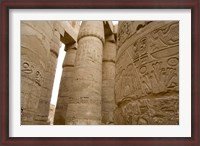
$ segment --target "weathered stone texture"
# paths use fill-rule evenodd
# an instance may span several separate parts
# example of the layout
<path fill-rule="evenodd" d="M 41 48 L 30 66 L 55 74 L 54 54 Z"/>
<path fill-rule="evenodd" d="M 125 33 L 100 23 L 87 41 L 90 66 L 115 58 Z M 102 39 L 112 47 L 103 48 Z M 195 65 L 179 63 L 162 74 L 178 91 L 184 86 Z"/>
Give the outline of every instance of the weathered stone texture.
<path fill-rule="evenodd" d="M 115 124 L 179 124 L 179 95 L 178 97 L 179 89 L 179 84 L 178 80 L 179 74 L 179 26 L 178 22 L 132 22 L 128 22 L 124 21 L 119 23 L 118 36 L 118 43 L 116 67 L 115 90 L 115 98 L 118 106 L 115 112 Z"/>
<path fill-rule="evenodd" d="M 77 45 L 75 44 L 71 44 L 73 45 L 67 46 L 65 47 L 66 53 L 65 59 L 63 63 L 63 70 L 62 75 L 59 92 L 58 98 L 55 115 L 54 120 L 54 125 L 65 125 L 66 114 L 68 105 L 68 101 L 69 99 L 72 95 L 73 90 L 72 85 L 72 81 L 74 70 L 74 65 L 76 54 L 77 49 Z"/>
<path fill-rule="evenodd" d="M 102 21 L 83 21 L 79 32 L 78 39 L 78 46 L 75 63 L 74 70 L 73 86 L 73 90 L 74 90 L 72 99 L 70 99 L 68 103 L 68 107 L 66 117 L 66 124 L 101 124 L 101 100 L 102 78 L 102 54 L 104 38 L 104 30 Z"/>
<path fill-rule="evenodd" d="M 174 125 L 179 124 L 179 22 L 175 21 L 120 21 L 118 25 L 113 26 L 111 21 L 83 21 L 80 28 L 80 21 L 21 21 L 21 124 L 37 125 L 50 124 L 52 120 L 48 120 L 50 101 L 57 62 L 58 53 L 61 46 L 61 42 L 65 44 L 66 55 L 63 64 L 63 71 L 59 91 L 58 99 L 54 117 L 50 117 L 54 119 L 54 125 L 76 124 L 87 125 L 96 124 L 135 125 L 139 124 L 158 125 Z"/>
<path fill-rule="evenodd" d="M 57 62 L 58 53 L 61 46 L 60 42 L 61 40 L 60 36 L 62 36 L 62 40 L 68 40 L 64 37 L 69 33 L 71 36 L 69 37 L 71 41 L 75 42 L 77 35 L 70 29 L 66 32 L 67 28 L 63 28 L 63 26 L 71 26 L 65 25 L 63 21 L 22 21 L 21 24 L 21 77 L 22 75 L 21 82 L 22 82 L 21 91 L 21 124 L 49 124 L 47 122 L 49 111 L 50 102 L 55 73 Z"/>
<path fill-rule="evenodd" d="M 103 52 L 103 60 L 102 71 L 103 69 L 102 76 L 102 124 L 114 124 L 113 113 L 115 106 L 114 89 L 115 77 L 115 70 L 116 52 L 116 46 L 115 41 L 114 34 L 107 36 L 106 39 Z"/>
<path fill-rule="evenodd" d="M 38 109 L 37 114 L 35 119 L 39 122 L 36 123 L 41 124 L 46 124 L 44 123 L 48 120 L 49 110 L 50 103 L 54 80 L 57 63 L 57 61 L 59 50 L 61 46 L 60 40 L 60 36 L 59 32 L 55 29 L 56 21 L 51 21 L 53 27 L 52 29 L 52 33 L 53 33 L 52 37 L 50 41 L 50 52 L 48 60 L 48 62 L 47 77 L 43 79 L 47 80 L 46 81 L 46 86 L 45 86 L 47 90 L 46 96 L 41 96 L 41 100 L 38 106 Z"/>
<path fill-rule="evenodd" d="M 58 21 L 56 27 L 57 25 L 56 29 L 58 29 L 58 33 L 59 31 L 61 35 L 62 33 L 61 37 L 61 41 L 66 45 L 68 45 L 76 42 L 77 40 L 77 29 L 79 29 L 78 26 L 75 30 L 74 27 L 70 25 L 67 21 Z"/>
<path fill-rule="evenodd" d="M 73 89 L 72 88 L 72 81 L 74 70 L 74 65 L 76 56 L 77 46 L 77 39 L 79 27 L 78 27 L 79 22 L 77 21 L 71 21 L 68 23 L 62 22 L 61 25 L 64 30 L 66 30 L 66 33 L 64 33 L 64 37 L 61 37 L 61 39 L 65 44 L 65 49 L 66 53 L 65 58 L 63 64 L 63 69 L 61 81 L 59 91 L 58 97 L 55 114 L 54 120 L 54 124 L 57 125 L 63 125 L 65 124 L 66 114 L 68 106 L 68 101 L 72 96 Z M 70 25 L 71 23 L 71 27 Z"/>
<path fill-rule="evenodd" d="M 80 23 L 82 22 L 80 21 L 67 21 L 74 29 L 75 32 L 78 33 L 80 29 L 80 25 L 82 25 Z"/>
<path fill-rule="evenodd" d="M 50 47 L 50 41 L 53 34 L 51 27 L 47 21 L 22 21 L 21 24 L 21 83 L 22 81 L 21 91 L 22 95 L 21 100 L 21 124 L 37 124 L 38 109 L 41 109 L 42 113 L 44 110 L 42 109 L 46 108 L 48 109 L 49 104 L 49 100 L 47 96 L 45 95 L 43 96 L 46 86 L 46 81 L 47 75 L 46 73 L 48 69 L 48 63 Z M 46 117 L 43 116 L 40 120 L 43 121 L 47 122 L 47 121 L 48 111 Z M 43 99 L 44 96 L 46 100 Z M 45 26 L 45 28 L 42 27 Z"/>

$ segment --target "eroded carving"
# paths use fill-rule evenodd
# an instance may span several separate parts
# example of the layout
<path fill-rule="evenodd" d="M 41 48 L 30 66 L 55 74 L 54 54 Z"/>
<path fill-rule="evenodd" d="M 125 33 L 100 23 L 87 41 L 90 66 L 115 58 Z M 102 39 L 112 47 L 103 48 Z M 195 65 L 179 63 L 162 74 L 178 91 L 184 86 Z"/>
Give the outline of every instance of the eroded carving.
<path fill-rule="evenodd" d="M 33 71 L 34 66 L 31 66 L 31 68 L 28 62 L 23 62 L 23 66 L 22 70 L 24 73 L 31 74 Z"/>
<path fill-rule="evenodd" d="M 131 39 L 125 38 L 117 38 L 120 39 L 125 39 L 124 42 L 125 44 L 127 40 L 132 45 L 126 46 L 122 46 L 128 48 L 119 48 L 125 51 L 118 56 L 118 59 L 116 64 L 115 93 L 119 109 L 116 109 L 116 113 L 120 114 L 122 117 L 115 115 L 117 117 L 118 123 L 125 124 L 178 124 L 178 90 L 179 84 L 178 79 L 179 73 L 179 63 L 178 54 L 179 50 L 178 45 L 179 41 L 178 22 L 169 22 L 167 23 L 163 23 L 163 26 L 159 27 L 159 28 L 155 26 L 155 28 L 152 32 L 144 33 L 144 31 L 140 37 L 140 32 L 138 31 L 136 40 L 132 37 L 133 41 L 131 43 Z M 128 64 L 126 59 L 124 59 L 126 52 L 131 59 Z M 121 31 L 127 30 L 128 26 L 126 25 Z M 117 48 L 121 47 L 120 42 Z M 137 26 L 141 29 L 143 27 Z"/>
<path fill-rule="evenodd" d="M 56 65 L 58 52 L 60 45 L 60 41 L 67 43 L 70 47 L 66 49 L 69 55 L 63 64 L 63 72 L 58 102 L 56 109 L 55 124 L 126 124 L 150 125 L 179 124 L 179 23 L 170 21 L 163 22 L 159 21 L 152 22 L 148 21 L 124 21 L 119 23 L 117 36 L 112 34 L 105 36 L 105 26 L 102 21 L 89 21 L 83 22 L 77 40 L 78 46 L 75 42 L 75 36 L 72 30 L 65 30 L 72 27 L 68 27 L 68 24 L 58 22 L 54 22 L 24 21 L 22 27 L 22 44 L 21 46 L 22 50 L 21 73 L 22 77 L 21 114 L 22 124 L 47 124 L 47 120 L 50 102 L 51 93 Z M 77 47 L 77 56 L 75 49 L 71 47 Z M 116 48 L 115 40 L 117 40 L 117 48 Z M 44 28 L 43 26 L 49 26 Z"/>

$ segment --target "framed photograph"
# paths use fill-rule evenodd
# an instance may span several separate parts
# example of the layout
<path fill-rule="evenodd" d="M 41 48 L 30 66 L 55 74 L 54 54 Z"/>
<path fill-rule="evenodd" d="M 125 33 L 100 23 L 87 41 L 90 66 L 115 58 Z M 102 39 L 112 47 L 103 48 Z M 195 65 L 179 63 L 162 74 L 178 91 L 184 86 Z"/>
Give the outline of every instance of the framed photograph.
<path fill-rule="evenodd" d="M 199 16 L 200 0 L 184 0 L 180 1 L 160 0 L 104 1 L 79 0 L 55 1 L 47 1 L 32 0 L 26 1 L 2 0 L 1 5 L 1 121 L 1 145 L 112 145 L 138 145 L 167 146 L 172 145 L 187 146 L 199 146 L 200 119 L 199 112 L 199 64 L 199 27 L 200 23 Z"/>

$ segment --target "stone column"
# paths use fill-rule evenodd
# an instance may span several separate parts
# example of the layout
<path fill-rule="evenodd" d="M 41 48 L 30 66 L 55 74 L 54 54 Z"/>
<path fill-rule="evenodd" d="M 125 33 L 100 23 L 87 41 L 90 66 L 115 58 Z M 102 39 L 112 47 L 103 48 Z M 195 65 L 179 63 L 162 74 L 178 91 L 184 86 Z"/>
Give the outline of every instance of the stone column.
<path fill-rule="evenodd" d="M 118 41 L 116 62 L 115 95 L 116 102 L 118 106 L 115 111 L 115 123 L 118 124 L 135 125 L 139 124 L 146 125 L 174 125 L 179 124 L 179 21 L 133 21 L 135 22 L 127 21 L 119 21 L 118 37 Z"/>
<path fill-rule="evenodd" d="M 65 48 L 66 53 L 65 58 L 63 64 L 63 71 L 60 86 L 58 98 L 55 114 L 54 121 L 54 125 L 65 125 L 65 119 L 68 105 L 67 107 L 67 105 L 68 101 L 72 95 L 71 94 L 73 89 L 72 88 L 72 80 L 74 68 L 75 56 L 76 58 L 77 45 L 75 42 L 74 44 L 68 45 Z"/>
<path fill-rule="evenodd" d="M 56 30 L 55 29 L 55 22 L 51 22 L 53 23 L 53 35 L 51 39 L 50 46 L 50 52 L 48 65 L 46 78 L 44 78 L 45 82 L 44 86 L 45 90 L 45 91 L 41 96 L 40 98 L 38 107 L 37 112 L 35 117 L 36 123 L 40 125 L 45 124 L 50 124 L 46 122 L 48 121 L 49 110 L 51 98 L 53 86 L 55 74 L 56 71 L 57 61 L 59 50 L 61 46 L 60 41 L 60 35 L 58 31 Z"/>
<path fill-rule="evenodd" d="M 38 124 L 35 120 L 35 115 L 36 117 L 38 107 L 40 107 L 41 99 L 41 98 L 45 92 L 45 83 L 46 73 L 48 68 L 48 64 L 50 45 L 50 41 L 52 37 L 53 33 L 51 24 L 47 21 L 22 21 L 21 24 L 21 123 L 22 125 L 27 124 L 27 125 Z"/>
<path fill-rule="evenodd" d="M 115 41 L 114 34 L 113 34 L 106 37 L 106 40 L 103 52 L 103 66 L 102 89 L 102 123 L 105 124 L 110 124 L 114 123 L 113 118 L 113 113 L 115 106 L 114 91 L 115 73 L 115 64 L 116 50 L 116 46 Z"/>
<path fill-rule="evenodd" d="M 66 117 L 66 124 L 101 124 L 101 106 L 102 98 L 101 100 L 102 88 L 102 54 L 104 39 L 104 29 L 102 21 L 83 21 L 79 32 L 78 39 L 78 46 L 74 69 L 73 88 L 74 92 L 73 93 L 73 98 L 69 102 Z"/>

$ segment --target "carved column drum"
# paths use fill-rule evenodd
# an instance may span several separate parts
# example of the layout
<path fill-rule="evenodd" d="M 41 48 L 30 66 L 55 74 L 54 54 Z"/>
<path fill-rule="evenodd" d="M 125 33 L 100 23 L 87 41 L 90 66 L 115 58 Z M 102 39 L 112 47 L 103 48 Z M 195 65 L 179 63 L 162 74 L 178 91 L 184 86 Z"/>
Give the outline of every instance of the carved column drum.
<path fill-rule="evenodd" d="M 76 58 L 74 67 L 73 90 L 73 97 L 69 100 L 67 112 L 66 117 L 66 124 L 101 124 L 101 111 L 102 95 L 101 97 L 102 91 L 102 55 L 104 39 L 104 29 L 102 21 L 83 21 L 79 32 L 78 39 L 78 46 Z"/>
<path fill-rule="evenodd" d="M 38 114 L 38 108 L 40 108 L 40 112 L 46 111 L 46 116 L 41 118 L 45 119 L 45 124 L 47 121 L 48 114 L 49 108 L 49 101 L 50 97 L 48 95 L 48 88 L 46 82 L 48 67 L 48 63 L 50 52 L 50 43 L 53 33 L 52 28 L 52 24 L 47 21 L 22 21 L 21 24 L 21 125 L 28 124 L 38 124 L 37 116 Z"/>
<path fill-rule="evenodd" d="M 118 107 L 115 111 L 115 124 L 132 124 L 165 125 L 174 125 L 179 124 L 179 22 L 175 21 L 139 21 L 135 22 L 131 21 L 119 21 L 117 54 L 116 62 L 115 95 L 115 99 Z"/>

